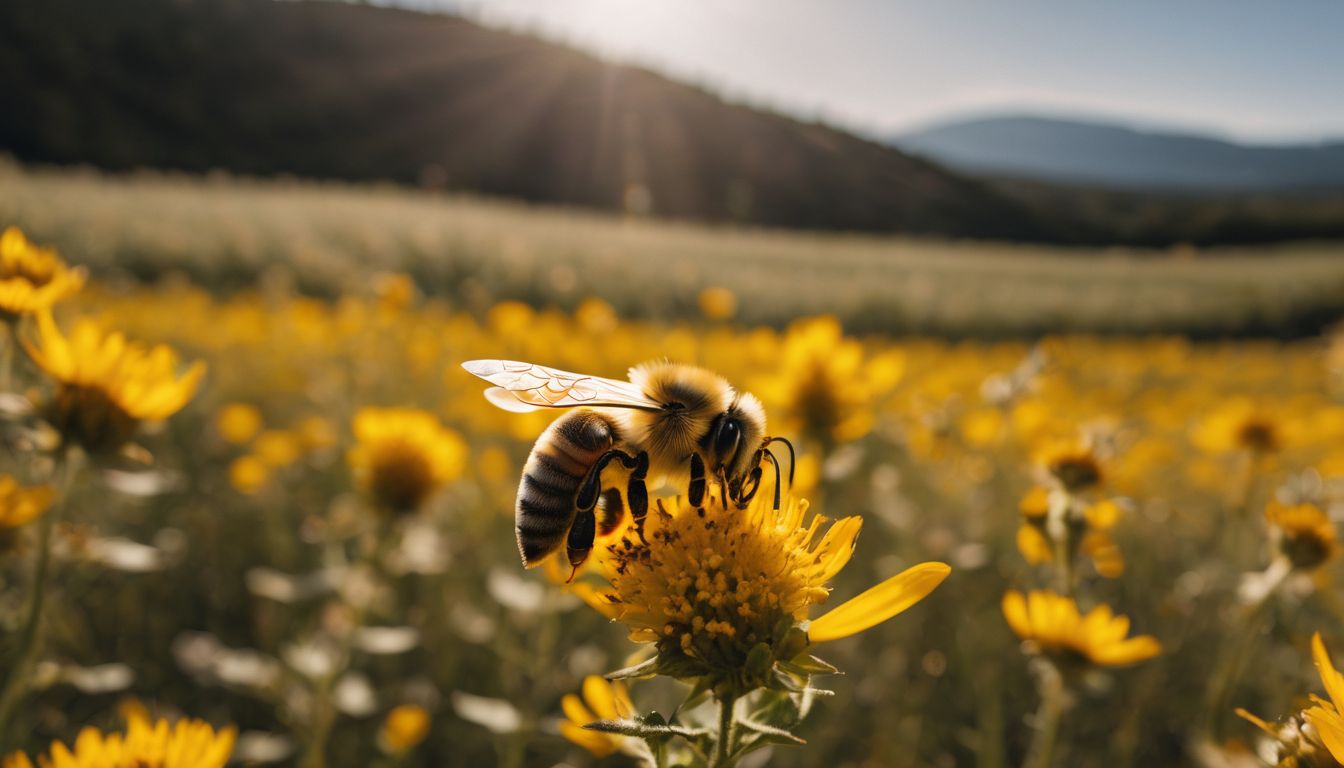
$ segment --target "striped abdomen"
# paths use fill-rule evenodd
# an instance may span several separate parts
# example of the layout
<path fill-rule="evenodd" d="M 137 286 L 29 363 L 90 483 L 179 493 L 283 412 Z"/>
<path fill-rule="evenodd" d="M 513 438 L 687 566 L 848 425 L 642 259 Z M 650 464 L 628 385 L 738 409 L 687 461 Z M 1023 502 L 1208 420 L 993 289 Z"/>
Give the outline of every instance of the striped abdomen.
<path fill-rule="evenodd" d="M 592 410 L 581 409 L 568 412 L 552 423 L 536 442 L 524 468 L 517 496 L 515 519 L 517 540 L 524 565 L 531 568 L 564 544 L 576 517 L 576 499 L 581 485 L 600 457 L 622 441 L 617 426 L 610 417 Z"/>

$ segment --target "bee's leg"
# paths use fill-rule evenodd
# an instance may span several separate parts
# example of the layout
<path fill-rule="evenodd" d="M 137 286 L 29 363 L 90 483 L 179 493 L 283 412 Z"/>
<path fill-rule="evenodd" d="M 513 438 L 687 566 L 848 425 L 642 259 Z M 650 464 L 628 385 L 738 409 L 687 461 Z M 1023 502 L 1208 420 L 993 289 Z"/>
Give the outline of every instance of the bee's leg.
<path fill-rule="evenodd" d="M 595 533 L 595 517 L 592 509 L 578 511 L 567 537 L 566 546 L 568 559 L 573 569 L 568 580 L 573 580 L 579 568 L 587 559 L 594 545 Z"/>
<path fill-rule="evenodd" d="M 617 528 L 624 516 L 625 506 L 623 502 L 621 492 L 615 488 L 609 488 L 601 493 L 600 512 L 597 516 L 597 527 L 598 535 L 606 536 Z"/>
<path fill-rule="evenodd" d="M 763 474 L 761 468 L 758 466 L 753 469 L 744 485 L 745 490 L 741 493 L 737 502 L 740 508 L 745 508 L 758 492 Z M 778 510 L 778 499 L 777 497 L 774 509 Z"/>
<path fill-rule="evenodd" d="M 629 479 L 626 496 L 626 501 L 629 508 L 641 542 L 647 543 L 644 537 L 644 523 L 648 510 L 648 494 L 646 480 L 649 469 L 649 460 L 647 452 L 641 451 L 635 459 L 635 465 Z"/>
<path fill-rule="evenodd" d="M 693 453 L 690 460 L 690 480 L 688 490 L 688 503 L 693 507 L 699 507 L 703 505 L 706 489 L 706 468 L 703 460 L 698 453 Z"/>
<path fill-rule="evenodd" d="M 591 517 L 598 500 L 603 494 L 601 478 L 602 472 L 611 461 L 618 461 L 631 472 L 626 498 L 626 504 L 630 509 L 633 518 L 638 522 L 647 514 L 648 498 L 645 480 L 649 467 L 648 455 L 642 451 L 638 456 L 632 456 L 618 449 L 612 449 L 603 454 L 594 464 L 582 482 L 574 504 L 580 517 L 586 513 Z M 575 527 L 579 526 L 576 520 Z"/>

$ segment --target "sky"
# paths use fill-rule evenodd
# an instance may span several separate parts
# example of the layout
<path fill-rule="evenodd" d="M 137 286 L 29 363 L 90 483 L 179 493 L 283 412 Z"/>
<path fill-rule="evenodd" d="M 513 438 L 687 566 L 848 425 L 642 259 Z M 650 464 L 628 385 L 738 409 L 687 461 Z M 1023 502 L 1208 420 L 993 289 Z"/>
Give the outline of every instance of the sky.
<path fill-rule="evenodd" d="M 1278 143 L 1344 136 L 1344 1 L 1332 0 L 933 0 L 917 3 L 900 0 L 382 0 L 400 4 L 454 10 L 491 25 L 526 30 L 594 51 L 613 60 L 646 65 L 674 77 L 706 85 L 729 98 L 839 124 L 872 136 L 892 135 L 947 118 L 1003 112 L 1096 116 L 1142 126 L 1164 126 L 1209 133 L 1249 142 Z"/>

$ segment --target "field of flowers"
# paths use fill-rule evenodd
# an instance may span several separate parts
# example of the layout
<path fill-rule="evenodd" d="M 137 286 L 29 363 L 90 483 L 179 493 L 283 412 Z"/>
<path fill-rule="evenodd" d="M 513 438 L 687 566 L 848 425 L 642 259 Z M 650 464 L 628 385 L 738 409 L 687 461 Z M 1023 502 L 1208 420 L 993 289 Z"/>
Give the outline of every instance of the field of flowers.
<path fill-rule="evenodd" d="M 1344 651 L 1335 519 L 1344 486 L 1344 345 L 1327 340 L 1193 342 L 1182 337 L 1046 337 L 1030 344 L 848 334 L 833 315 L 804 316 L 779 326 L 744 324 L 738 294 L 709 285 L 679 320 L 632 319 L 597 297 L 564 311 L 505 300 L 474 308 L 423 293 L 408 274 L 372 271 L 337 295 L 314 298 L 275 278 L 213 291 L 180 276 L 149 283 L 85 276 L 77 246 L 56 254 L 9 228 L 0 242 L 0 411 L 4 448 L 0 480 L 0 735 L 6 767 L 124 765 L 221 766 L 225 760 L 310 766 L 429 765 L 939 766 L 1328 765 L 1344 757 L 1344 682 L 1328 661 Z M 577 574 L 558 558 L 533 571 L 520 566 L 512 518 L 520 469 L 554 412 L 509 413 L 489 405 L 463 360 L 509 358 L 623 380 L 629 367 L 656 358 L 703 366 L 761 398 L 772 434 L 789 437 L 798 451 L 743 509 L 713 490 L 697 511 L 680 488 L 650 487 L 655 504 L 644 524 L 607 532 Z"/>

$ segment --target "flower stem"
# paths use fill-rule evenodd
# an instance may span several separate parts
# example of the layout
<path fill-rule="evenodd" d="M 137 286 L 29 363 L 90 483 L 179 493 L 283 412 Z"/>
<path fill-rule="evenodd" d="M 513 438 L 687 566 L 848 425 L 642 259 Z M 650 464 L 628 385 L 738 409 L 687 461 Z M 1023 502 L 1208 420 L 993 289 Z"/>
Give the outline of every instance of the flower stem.
<path fill-rule="evenodd" d="M 1038 687 L 1041 700 L 1035 719 L 1035 733 L 1023 768 L 1048 768 L 1053 764 L 1054 755 L 1066 692 L 1062 676 L 1053 664 L 1043 661 L 1038 680 Z"/>
<path fill-rule="evenodd" d="M 39 518 L 37 525 L 38 532 L 37 555 L 31 585 L 32 592 L 20 640 L 18 657 L 10 672 L 0 696 L 0 744 L 9 744 L 8 733 L 17 705 L 27 692 L 30 676 L 41 649 L 41 632 L 51 554 L 51 542 L 57 516 L 69 488 L 70 472 L 63 453 L 57 455 L 53 475 L 58 478 L 59 500 Z"/>
<path fill-rule="evenodd" d="M 728 768 L 731 764 L 730 759 L 733 736 L 735 696 L 729 695 L 720 698 L 719 727 L 714 756 L 709 768 Z"/>

